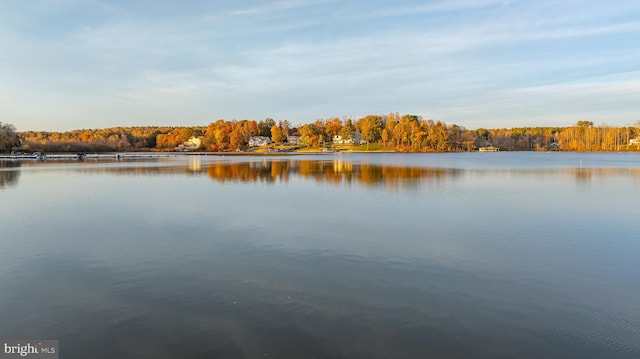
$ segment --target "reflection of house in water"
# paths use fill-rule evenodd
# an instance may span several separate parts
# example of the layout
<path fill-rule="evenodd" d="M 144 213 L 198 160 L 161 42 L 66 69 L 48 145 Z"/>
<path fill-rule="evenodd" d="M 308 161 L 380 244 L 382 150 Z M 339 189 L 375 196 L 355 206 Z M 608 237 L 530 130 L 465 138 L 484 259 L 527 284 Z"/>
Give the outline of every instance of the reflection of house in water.
<path fill-rule="evenodd" d="M 339 161 L 338 159 L 333 161 L 333 166 L 334 172 L 338 173 L 343 172 L 352 172 L 353 170 L 352 161 L 340 160 Z"/>
<path fill-rule="evenodd" d="M 201 161 L 200 157 L 196 156 L 190 156 L 189 161 L 188 167 L 190 171 L 192 171 L 196 172 L 201 170 Z"/>

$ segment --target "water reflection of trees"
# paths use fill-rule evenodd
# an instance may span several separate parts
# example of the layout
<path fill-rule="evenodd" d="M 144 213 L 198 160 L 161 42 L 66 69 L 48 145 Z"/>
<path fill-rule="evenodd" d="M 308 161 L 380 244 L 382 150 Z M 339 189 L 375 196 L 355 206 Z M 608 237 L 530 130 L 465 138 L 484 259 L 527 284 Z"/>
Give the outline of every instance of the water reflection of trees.
<path fill-rule="evenodd" d="M 414 167 L 374 164 L 340 160 L 328 161 L 306 160 L 291 160 L 287 161 L 238 162 L 216 162 L 203 165 L 211 179 L 219 183 L 232 182 L 287 182 L 292 177 L 299 177 L 319 183 L 325 183 L 335 185 L 346 185 L 354 183 L 369 186 L 408 187 L 427 181 L 437 183 L 454 179 L 462 174 L 471 172 L 477 175 L 498 175 L 502 174 L 545 177 L 550 176 L 566 176 L 582 181 L 598 178 L 605 179 L 619 177 L 631 178 L 640 182 L 640 168 L 569 168 L 547 169 L 457 169 Z"/>
<path fill-rule="evenodd" d="M 0 161 L 0 189 L 4 189 L 6 187 L 11 187 L 16 186 L 20 175 L 21 162 L 7 161 Z"/>
<path fill-rule="evenodd" d="M 517 169 L 505 170 L 512 174 L 518 174 L 530 176 L 546 177 L 555 176 L 557 177 L 562 176 L 571 178 L 576 180 L 577 183 L 587 183 L 595 178 L 602 179 L 625 178 L 629 178 L 635 181 L 640 181 L 640 168 L 559 168 L 557 169 Z"/>
<path fill-rule="evenodd" d="M 300 160 L 285 161 L 241 162 L 234 163 L 222 162 L 210 163 L 207 167 L 207 174 L 213 180 L 220 183 L 229 182 L 288 182 L 292 176 L 332 185 L 345 185 L 355 183 L 370 186 L 404 187 L 415 185 L 425 180 L 442 181 L 457 176 L 462 171 L 439 168 L 430 168 L 389 166 L 340 160 L 330 161 Z"/>
<path fill-rule="evenodd" d="M 285 183 L 296 177 L 322 184 L 327 184 L 337 186 L 355 184 L 370 186 L 386 186 L 390 188 L 412 187 L 426 181 L 439 182 L 448 180 L 461 174 L 463 170 L 458 170 L 439 168 L 429 168 L 383 165 L 340 160 L 329 161 L 317 160 L 273 160 L 265 159 L 261 161 L 201 161 L 194 158 L 187 165 L 158 162 L 152 163 L 137 163 L 133 162 L 105 163 L 75 162 L 59 163 L 67 166 L 61 170 L 97 175 L 109 174 L 114 175 L 137 176 L 197 175 L 205 174 L 212 180 L 218 183 Z"/>
<path fill-rule="evenodd" d="M 573 177 L 578 184 L 585 184 L 590 182 L 594 178 L 604 179 L 620 177 L 628 177 L 640 182 L 640 168 L 575 168 L 577 169 L 563 170 L 563 173 Z"/>
<path fill-rule="evenodd" d="M 81 162 L 58 162 L 64 167 L 56 169 L 77 173 L 78 172 L 95 175 L 156 176 L 197 176 L 206 175 L 216 183 L 285 183 L 295 178 L 336 186 L 357 184 L 368 187 L 386 187 L 392 189 L 412 189 L 424 184 L 441 184 L 459 177 L 463 174 L 469 174 L 475 176 L 496 176 L 507 175 L 534 177 L 569 177 L 581 183 L 588 183 L 592 179 L 629 178 L 640 183 L 640 168 L 553 168 L 545 169 L 535 168 L 531 169 L 519 168 L 455 169 L 379 164 L 338 159 L 334 160 L 280 159 L 244 160 L 211 160 L 194 157 L 189 159 L 188 164 L 158 161 L 154 162 Z M 18 171 L 5 170 L 1 172 L 0 185 L 3 187 L 17 180 Z M 4 162 L 3 167 L 20 166 L 20 162 Z M 25 162 L 25 166 L 34 167 L 44 164 Z"/>

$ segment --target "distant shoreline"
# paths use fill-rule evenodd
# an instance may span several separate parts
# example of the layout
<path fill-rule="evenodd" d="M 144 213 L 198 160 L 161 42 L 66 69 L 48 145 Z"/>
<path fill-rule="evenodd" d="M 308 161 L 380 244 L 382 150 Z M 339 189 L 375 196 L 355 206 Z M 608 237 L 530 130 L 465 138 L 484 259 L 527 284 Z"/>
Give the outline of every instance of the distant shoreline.
<path fill-rule="evenodd" d="M 85 129 L 62 132 L 33 131 L 17 132 L 10 126 L 4 126 L 5 135 L 0 135 L 0 151 L 11 151 L 58 153 L 163 152 L 175 152 L 188 151 L 229 155 L 237 150 L 253 153 L 267 152 L 306 153 L 339 151 L 350 152 L 403 152 L 468 152 L 480 150 L 490 151 L 556 151 L 579 152 L 613 152 L 640 151 L 640 123 L 636 126 L 613 127 L 604 125 L 596 126 L 591 121 L 579 121 L 572 127 L 535 127 L 502 129 L 483 129 L 469 130 L 463 127 L 426 119 L 413 115 L 388 114 L 384 115 L 370 115 L 355 119 L 326 119 L 293 127 L 286 121 L 277 122 L 273 119 L 229 121 L 220 119 L 206 126 L 176 127 L 145 126 L 141 127 L 118 127 L 102 129 Z"/>
<path fill-rule="evenodd" d="M 230 157 L 278 157 L 289 156 L 312 155 L 351 154 L 440 154 L 463 153 L 482 153 L 489 154 L 492 152 L 472 151 L 444 152 L 418 152 L 384 151 L 375 150 L 369 151 L 336 151 L 306 150 L 304 151 L 272 152 L 251 152 L 247 151 L 227 152 L 222 152 L 218 151 L 214 152 L 202 151 L 180 152 L 138 151 L 120 152 L 95 152 L 91 153 L 69 152 L 61 152 L 34 154 L 24 154 L 20 155 L 10 154 L 0 154 L 0 160 L 77 160 L 92 159 L 97 160 L 102 159 L 106 160 L 113 159 L 117 160 L 132 159 L 161 158 L 207 156 Z M 553 152 L 560 153 L 618 153 L 639 152 L 637 151 L 600 151 L 596 152 L 574 151 L 498 151 L 496 152 L 517 153 L 527 152 L 530 153 L 549 153 Z"/>

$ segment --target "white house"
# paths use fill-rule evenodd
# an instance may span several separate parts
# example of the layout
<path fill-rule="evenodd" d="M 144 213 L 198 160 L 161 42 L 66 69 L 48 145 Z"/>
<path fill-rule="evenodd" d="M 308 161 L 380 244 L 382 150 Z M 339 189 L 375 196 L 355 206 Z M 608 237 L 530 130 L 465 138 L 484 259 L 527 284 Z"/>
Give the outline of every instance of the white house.
<path fill-rule="evenodd" d="M 357 132 L 355 132 L 352 139 L 343 139 L 341 135 L 335 135 L 332 140 L 334 144 L 353 144 L 357 145 L 361 143 L 362 142 L 361 135 Z"/>
<path fill-rule="evenodd" d="M 636 137 L 638 138 L 632 139 L 629 141 L 629 145 L 640 145 L 640 137 Z"/>
<path fill-rule="evenodd" d="M 188 140 L 182 144 L 177 147 L 176 146 L 176 150 L 183 151 L 188 151 L 197 150 L 202 144 L 202 139 L 194 136 L 193 136 Z"/>
<path fill-rule="evenodd" d="M 272 143 L 271 139 L 269 137 L 263 136 L 252 136 L 249 141 L 249 146 L 253 147 L 258 146 L 265 146 Z"/>
<path fill-rule="evenodd" d="M 288 134 L 287 139 L 288 144 L 292 145 L 296 145 L 299 144 L 301 136 L 299 135 L 289 135 Z"/>
<path fill-rule="evenodd" d="M 481 147 L 479 148 L 479 152 L 498 152 L 500 151 L 499 147 L 491 146 L 484 146 L 486 147 Z"/>

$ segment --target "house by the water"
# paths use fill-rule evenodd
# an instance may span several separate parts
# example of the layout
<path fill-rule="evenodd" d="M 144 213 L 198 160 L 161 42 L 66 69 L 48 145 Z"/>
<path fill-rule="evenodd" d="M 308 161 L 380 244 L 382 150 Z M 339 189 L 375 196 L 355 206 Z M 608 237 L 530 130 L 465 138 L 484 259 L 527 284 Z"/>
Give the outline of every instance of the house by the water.
<path fill-rule="evenodd" d="M 290 145 L 298 145 L 300 141 L 301 137 L 299 134 L 295 134 L 293 135 L 288 135 L 287 138 L 287 143 Z"/>
<path fill-rule="evenodd" d="M 249 141 L 249 146 L 253 147 L 260 146 L 267 146 L 267 145 L 272 143 L 271 139 L 269 137 L 263 136 L 252 136 Z"/>
<path fill-rule="evenodd" d="M 357 133 L 354 133 L 352 138 L 344 138 L 340 135 L 335 135 L 331 141 L 335 144 L 352 144 L 357 145 L 361 143 L 362 141 L 360 133 L 356 132 Z"/>
<path fill-rule="evenodd" d="M 199 149 L 202 145 L 202 138 L 193 136 L 190 139 L 177 146 L 175 149 L 178 151 L 194 151 Z"/>
<path fill-rule="evenodd" d="M 500 151 L 499 147 L 491 146 L 484 146 L 486 147 L 481 147 L 479 148 L 479 152 L 498 152 Z"/>

